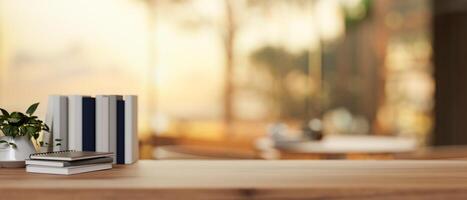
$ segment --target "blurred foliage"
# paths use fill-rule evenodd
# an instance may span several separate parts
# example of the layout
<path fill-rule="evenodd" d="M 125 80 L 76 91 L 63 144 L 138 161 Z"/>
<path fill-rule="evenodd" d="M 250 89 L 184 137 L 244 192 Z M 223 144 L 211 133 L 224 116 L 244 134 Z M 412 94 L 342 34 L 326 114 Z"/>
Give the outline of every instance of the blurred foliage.
<path fill-rule="evenodd" d="M 281 47 L 265 46 L 253 52 L 250 58 L 254 64 L 253 66 L 258 68 L 269 76 L 272 80 L 273 87 L 269 92 L 265 94 L 269 99 L 273 99 L 275 106 L 278 110 L 281 118 L 287 119 L 294 118 L 304 118 L 308 115 L 306 106 L 307 95 L 303 95 L 297 96 L 288 86 L 292 80 L 286 78 L 293 74 L 298 74 L 307 79 L 308 73 L 308 59 L 309 51 L 304 51 L 294 54 Z M 302 87 L 306 88 L 305 83 Z"/>
<path fill-rule="evenodd" d="M 251 56 L 252 61 L 261 65 L 256 65 L 265 68 L 274 76 L 277 77 L 284 76 L 292 71 L 299 71 L 302 73 L 308 73 L 308 51 L 304 51 L 298 54 L 294 54 L 281 47 L 266 46 L 253 52 Z"/>
<path fill-rule="evenodd" d="M 350 7 L 349 6 L 345 6 L 345 3 L 342 7 L 344 12 L 345 18 L 345 23 L 347 29 L 352 28 L 358 25 L 358 24 L 371 16 L 371 9 L 373 4 L 373 0 L 359 0 L 358 3 Z"/>

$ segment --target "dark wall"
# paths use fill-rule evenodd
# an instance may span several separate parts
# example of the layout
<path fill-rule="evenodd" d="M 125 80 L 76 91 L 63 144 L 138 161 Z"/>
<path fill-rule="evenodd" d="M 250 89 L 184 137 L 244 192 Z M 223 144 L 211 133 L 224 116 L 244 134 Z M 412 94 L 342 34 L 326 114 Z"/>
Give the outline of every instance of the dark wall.
<path fill-rule="evenodd" d="M 434 75 L 436 83 L 435 102 L 435 125 L 434 134 L 432 140 L 432 145 L 460 145 L 467 144 L 467 1 L 463 0 L 433 0 L 433 51 Z"/>

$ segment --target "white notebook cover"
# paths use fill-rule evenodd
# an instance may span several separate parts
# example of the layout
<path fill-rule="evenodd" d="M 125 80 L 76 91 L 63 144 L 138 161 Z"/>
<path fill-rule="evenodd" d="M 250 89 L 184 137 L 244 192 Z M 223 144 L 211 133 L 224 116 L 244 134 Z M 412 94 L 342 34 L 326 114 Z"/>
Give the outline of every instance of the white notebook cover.
<path fill-rule="evenodd" d="M 46 166 L 32 165 L 28 165 L 26 166 L 26 170 L 27 172 L 36 173 L 57 174 L 62 175 L 69 175 L 83 173 L 87 172 L 103 170 L 112 168 L 112 164 L 108 163 L 110 164 L 96 164 L 79 166 L 63 167 L 52 167 Z"/>

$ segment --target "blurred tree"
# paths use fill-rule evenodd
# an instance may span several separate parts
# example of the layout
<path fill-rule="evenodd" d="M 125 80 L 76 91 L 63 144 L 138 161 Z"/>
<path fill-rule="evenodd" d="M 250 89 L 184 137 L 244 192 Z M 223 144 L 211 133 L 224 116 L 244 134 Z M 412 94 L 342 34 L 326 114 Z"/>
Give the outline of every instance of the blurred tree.
<path fill-rule="evenodd" d="M 226 15 L 225 24 L 226 22 L 223 38 L 225 57 L 225 68 L 224 101 L 224 120 L 227 125 L 233 120 L 233 109 L 234 81 L 234 41 L 236 36 L 237 26 L 236 28 L 235 14 L 233 9 L 231 0 L 225 0 L 225 11 Z"/>
<path fill-rule="evenodd" d="M 245 16 L 246 15 L 239 15 L 238 11 L 253 8 L 260 8 L 266 14 L 269 12 L 271 7 L 281 4 L 285 4 L 299 7 L 312 2 L 307 0 L 276 1 L 254 0 L 237 1 L 229 0 L 223 0 L 224 8 L 224 18 L 221 23 L 216 23 L 216 19 L 198 17 L 184 18 L 179 21 L 186 28 L 196 28 L 204 26 L 209 26 L 219 31 L 222 41 L 224 49 L 225 61 L 223 100 L 223 108 L 224 112 L 223 117 L 225 123 L 228 124 L 235 119 L 233 110 L 235 91 L 234 74 L 235 76 L 235 51 L 235 40 L 239 29 Z M 186 5 L 186 9 L 193 9 L 188 5 L 192 5 L 193 1 L 191 0 L 167 0 L 163 1 L 149 0 L 142 0 L 148 5 L 149 21 L 148 19 L 150 35 L 155 35 L 151 32 L 155 31 L 155 7 L 158 6 L 160 7 L 163 2 L 176 5 Z M 155 98 L 155 91 L 149 91 L 150 93 L 148 101 L 154 104 Z M 153 44 L 155 40 L 150 38 L 152 44 L 149 48 L 150 54 L 152 54 L 156 51 Z M 300 55 L 303 56 L 302 61 L 307 63 L 308 56 L 304 55 Z M 150 63 L 154 63 L 154 56 L 150 55 Z M 155 65 L 150 66 L 150 71 L 154 71 Z M 296 56 L 286 53 L 285 56 Z M 283 52 L 275 52 L 280 54 L 286 51 L 282 49 Z M 302 66 L 306 69 L 307 65 Z M 152 79 L 152 75 L 148 76 Z"/>
<path fill-rule="evenodd" d="M 224 112 L 223 117 L 225 123 L 228 124 L 234 119 L 233 113 L 234 95 L 235 91 L 234 82 L 234 47 L 237 29 L 237 21 L 235 16 L 236 14 L 234 7 L 235 7 L 232 0 L 223 0 L 225 17 L 220 26 L 215 21 L 218 19 L 207 18 L 202 16 L 198 16 L 187 18 L 181 18 L 179 22 L 184 28 L 188 29 L 199 28 L 205 26 L 209 26 L 217 30 L 220 34 L 224 48 L 225 62 L 223 101 L 223 108 Z M 163 2 L 168 4 L 187 6 L 186 9 L 193 9 L 191 6 L 193 2 L 192 0 L 167 0 L 165 1 L 157 1 L 158 7 Z M 150 16 L 149 23 L 154 24 L 155 10 L 150 8 L 156 7 L 156 0 L 144 0 L 147 4 L 149 8 L 149 14 Z M 149 51 L 155 52 L 154 48 Z M 154 99 L 150 99 L 152 103 Z M 167 6 L 168 9 L 172 7 Z M 151 33 L 149 34 L 156 35 Z"/>
<path fill-rule="evenodd" d="M 144 0 L 147 6 L 148 18 L 147 16 L 148 27 L 147 25 L 148 35 L 148 64 L 148 81 L 147 79 L 148 85 L 148 96 L 147 100 L 148 102 L 147 106 L 149 115 L 147 119 L 151 121 L 147 124 L 152 124 L 151 119 L 152 121 L 156 111 L 156 87 L 154 84 L 155 75 L 156 71 L 156 46 L 155 41 L 156 41 L 155 37 L 156 33 L 156 0 Z"/>
<path fill-rule="evenodd" d="M 307 117 L 306 102 L 307 93 L 305 91 L 304 95 L 297 95 L 289 85 L 294 85 L 293 81 L 297 81 L 300 79 L 293 79 L 287 78 L 294 75 L 305 77 L 305 80 L 308 75 L 308 51 L 303 51 L 297 54 L 294 54 L 281 47 L 265 46 L 253 52 L 250 58 L 254 65 L 266 73 L 271 78 L 273 87 L 271 91 L 267 91 L 263 94 L 274 100 L 274 108 L 278 108 L 279 117 L 280 119 L 303 118 Z M 306 89 L 306 84 L 302 86 Z"/>

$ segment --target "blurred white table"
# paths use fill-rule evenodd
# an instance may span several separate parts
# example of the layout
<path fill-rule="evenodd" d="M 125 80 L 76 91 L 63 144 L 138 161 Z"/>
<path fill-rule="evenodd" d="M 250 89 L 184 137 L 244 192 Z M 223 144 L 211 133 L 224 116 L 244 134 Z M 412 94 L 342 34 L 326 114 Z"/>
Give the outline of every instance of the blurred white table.
<path fill-rule="evenodd" d="M 417 144 L 416 140 L 413 138 L 391 137 L 387 136 L 352 136 L 330 135 L 319 141 L 305 141 L 283 142 L 276 142 L 275 147 L 280 150 L 295 152 L 312 153 L 327 153 L 332 154 L 355 153 L 401 153 L 410 152 L 416 150 Z"/>
<path fill-rule="evenodd" d="M 274 141 L 270 138 L 261 138 L 256 141 L 256 148 L 260 153 L 262 158 L 269 159 L 353 159 L 393 159 L 395 154 L 411 153 L 417 150 L 417 140 L 414 138 L 399 137 L 379 136 L 354 136 L 332 135 L 328 135 L 319 141 L 310 141 L 297 139 Z"/>

